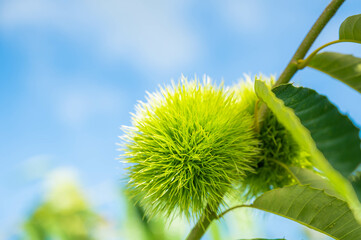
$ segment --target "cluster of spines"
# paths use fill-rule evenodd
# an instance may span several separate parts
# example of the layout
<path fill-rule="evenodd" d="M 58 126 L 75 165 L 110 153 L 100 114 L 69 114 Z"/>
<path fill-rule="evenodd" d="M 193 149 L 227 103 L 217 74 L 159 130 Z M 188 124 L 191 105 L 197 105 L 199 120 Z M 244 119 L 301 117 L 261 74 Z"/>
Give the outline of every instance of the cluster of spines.
<path fill-rule="evenodd" d="M 206 206 L 214 212 L 225 204 L 226 196 L 234 196 L 241 191 L 245 199 L 251 199 L 271 189 L 288 185 L 295 182 L 282 164 L 303 167 L 311 166 L 306 155 L 293 140 L 290 134 L 277 120 L 270 111 L 262 123 L 260 130 L 255 128 L 256 117 L 259 106 L 257 97 L 250 79 L 231 89 L 215 85 L 206 77 L 202 83 L 198 80 L 188 81 L 183 77 L 179 83 L 162 88 L 157 92 L 148 95 L 146 103 L 140 102 L 132 119 L 133 127 L 125 127 L 123 154 L 126 163 L 131 165 L 128 169 L 128 191 L 131 197 L 143 207 L 147 216 L 163 215 L 171 219 L 175 216 L 182 214 L 188 219 L 198 219 Z M 270 84 L 273 79 L 267 79 Z"/>
<path fill-rule="evenodd" d="M 256 166 L 253 172 L 249 174 L 244 179 L 241 186 L 241 191 L 245 199 L 252 199 L 269 190 L 290 185 L 296 182 L 284 166 L 293 166 L 305 168 L 311 168 L 308 154 L 302 150 L 298 144 L 293 139 L 291 135 L 269 110 L 264 120 L 260 123 L 261 127 L 258 133 L 258 139 L 261 141 L 259 147 L 260 151 L 258 157 L 254 159 Z M 250 114 L 256 117 L 261 105 L 254 91 L 253 83 L 249 77 L 247 77 L 245 82 L 236 85 L 233 90 L 247 107 Z M 269 78 L 262 78 L 267 84 L 272 85 L 273 81 L 273 77 Z"/>
<path fill-rule="evenodd" d="M 252 118 L 235 94 L 222 86 L 213 85 L 208 78 L 202 82 L 196 80 L 188 82 L 185 78 L 179 83 L 169 87 L 161 88 L 159 92 L 148 94 L 148 102 L 139 104 L 136 112 L 133 116 L 133 127 L 125 129 L 126 134 L 124 152 L 125 162 L 132 164 L 128 169 L 129 182 L 128 186 L 129 192 L 145 209 L 147 215 L 152 216 L 162 213 L 168 217 L 182 213 L 188 218 L 198 218 L 207 204 L 214 211 L 218 210 L 219 203 L 224 204 L 223 198 L 232 190 L 234 184 L 239 184 L 248 173 L 253 171 L 255 159 L 259 151 L 259 142 L 255 137 Z"/>

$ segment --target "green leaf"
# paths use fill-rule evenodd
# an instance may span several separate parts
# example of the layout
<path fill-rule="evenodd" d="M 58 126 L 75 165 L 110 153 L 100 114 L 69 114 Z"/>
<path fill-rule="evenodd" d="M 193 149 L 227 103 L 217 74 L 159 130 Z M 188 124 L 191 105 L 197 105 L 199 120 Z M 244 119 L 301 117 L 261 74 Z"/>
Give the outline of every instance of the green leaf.
<path fill-rule="evenodd" d="M 314 56 L 308 66 L 315 69 L 325 73 L 334 78 L 339 80 L 361 93 L 361 58 L 354 57 L 353 55 L 349 55 L 332 52 L 324 52 L 318 54 Z"/>
<path fill-rule="evenodd" d="M 342 170 L 343 175 L 347 175 L 355 169 L 355 165 L 353 155 L 355 154 L 352 149 L 354 143 L 350 142 L 346 147 L 349 152 L 339 149 L 338 144 L 342 145 L 344 140 L 348 142 L 349 132 L 353 132 L 353 128 L 346 128 L 349 124 L 344 124 L 345 116 L 339 114 L 337 110 L 334 106 L 330 105 L 326 98 L 320 96 L 312 90 L 301 88 L 296 88 L 291 85 L 284 85 L 274 90 L 280 97 L 284 99 L 285 103 L 274 94 L 263 81 L 256 80 L 255 85 L 255 90 L 258 96 L 262 99 L 283 125 L 292 135 L 295 141 L 311 155 L 314 166 L 318 169 L 329 179 L 334 189 L 346 200 L 357 219 L 361 224 L 361 207 L 356 194 L 349 181 L 332 167 Z M 331 157 L 330 161 L 333 166 L 325 159 L 326 155 Z M 338 129 L 343 129 L 346 138 L 340 137 L 343 133 Z M 318 140 L 318 144 L 315 143 L 313 137 Z M 336 151 L 328 147 L 332 146 Z M 325 155 L 320 151 L 324 151 Z M 302 117 L 302 124 L 300 119 Z"/>
<path fill-rule="evenodd" d="M 356 220 L 346 202 L 325 193 L 324 191 L 312 188 L 308 186 L 296 185 L 272 190 L 265 193 L 255 200 L 251 207 L 255 208 L 282 216 L 292 220 L 323 233 L 338 240 L 352 240 L 359 239 L 361 235 L 361 226 Z"/>
<path fill-rule="evenodd" d="M 283 101 L 286 107 L 293 109 L 294 113 L 300 120 L 303 126 L 307 128 L 318 148 L 335 169 L 339 171 L 344 177 L 348 177 L 357 167 L 361 162 L 361 142 L 359 136 L 359 129 L 353 125 L 350 119 L 346 116 L 341 114 L 335 106 L 324 96 L 320 95 L 312 89 L 300 87 L 295 87 L 290 84 L 277 87 L 273 91 L 277 97 Z"/>
<path fill-rule="evenodd" d="M 328 43 L 322 46 L 315 51 L 305 60 L 300 60 L 298 67 L 301 69 L 308 66 L 323 72 L 343 82 L 356 90 L 361 93 L 361 59 L 353 56 L 354 55 L 349 55 L 332 52 L 324 52 L 316 55 L 317 52 L 326 47 L 333 44 L 343 42 L 352 42 L 361 44 L 361 14 L 358 15 L 350 16 L 341 24 L 339 31 L 339 40 Z"/>
<path fill-rule="evenodd" d="M 315 172 L 305 168 L 296 167 L 290 166 L 292 167 L 288 167 L 288 168 L 292 174 L 301 185 L 307 185 L 313 188 L 321 190 L 324 190 L 328 195 L 336 197 L 340 199 L 343 199 L 343 197 L 335 191 L 330 182 L 328 179 L 316 173 Z"/>
<path fill-rule="evenodd" d="M 359 199 L 361 199 L 361 180 L 359 179 L 355 181 L 352 181 L 352 185 L 356 192 Z"/>
<path fill-rule="evenodd" d="M 342 40 L 356 40 L 360 41 L 361 39 L 361 14 L 357 15 L 354 15 L 347 18 L 341 25 L 339 31 L 339 39 Z"/>

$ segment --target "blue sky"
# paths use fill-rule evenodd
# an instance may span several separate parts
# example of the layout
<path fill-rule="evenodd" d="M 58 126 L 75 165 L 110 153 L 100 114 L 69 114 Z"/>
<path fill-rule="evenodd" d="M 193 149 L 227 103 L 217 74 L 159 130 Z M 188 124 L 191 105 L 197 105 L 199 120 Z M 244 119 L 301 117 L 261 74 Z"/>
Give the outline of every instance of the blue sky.
<path fill-rule="evenodd" d="M 121 132 L 120 125 L 130 125 L 130 114 L 138 100 L 144 100 L 145 92 L 156 90 L 159 84 L 169 83 L 172 78 L 176 80 L 183 74 L 188 77 L 208 75 L 219 83 L 223 79 L 228 86 L 235 83 L 245 74 L 279 75 L 306 33 L 328 2 L 319 0 L 277 0 L 173 1 L 106 1 L 84 0 L 73 1 L 19 0 L 1 0 L 0 5 L 0 110 L 0 159 L 2 166 L 0 170 L 0 237 L 15 233 L 17 225 L 41 198 L 48 174 L 58 169 L 70 169 L 77 174 L 94 206 L 111 218 L 123 211 L 117 195 L 117 186 L 123 181 L 123 166 L 119 163 L 116 143 Z M 329 77 L 310 69 L 304 69 L 292 79 L 299 84 L 310 87 L 327 96 L 360 127 L 361 124 L 361 97 L 353 90 Z M 348 16 L 361 13 L 361 2 L 357 0 L 348 0 L 341 8 L 317 40 L 313 48 L 337 38 L 339 25 Z M 276 217 L 270 216 L 266 218 L 254 217 L 265 229 L 262 237 L 288 237 L 292 239 L 301 239 L 298 225 Z M 361 47 L 354 44 L 342 44 L 328 48 L 361 56 Z M 259 235 L 245 236 L 238 235 L 234 237 L 260 237 Z"/>

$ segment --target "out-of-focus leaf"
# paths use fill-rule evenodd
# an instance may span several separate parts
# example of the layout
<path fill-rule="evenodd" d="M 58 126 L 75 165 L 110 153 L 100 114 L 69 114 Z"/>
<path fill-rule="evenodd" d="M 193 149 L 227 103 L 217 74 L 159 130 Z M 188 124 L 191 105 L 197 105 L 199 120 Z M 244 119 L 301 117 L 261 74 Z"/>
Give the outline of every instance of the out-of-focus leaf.
<path fill-rule="evenodd" d="M 241 240 L 287 240 L 285 238 L 279 239 L 272 239 L 266 238 L 268 239 L 264 238 L 255 238 L 251 239 L 238 239 Z"/>
<path fill-rule="evenodd" d="M 54 186 L 47 195 L 46 201 L 37 207 L 24 224 L 26 235 L 25 239 L 34 240 L 54 239 L 65 240 L 95 240 L 95 230 L 103 224 L 104 224 L 104 219 L 90 208 L 84 196 L 76 184 L 68 179 L 67 181 L 61 182 Z"/>

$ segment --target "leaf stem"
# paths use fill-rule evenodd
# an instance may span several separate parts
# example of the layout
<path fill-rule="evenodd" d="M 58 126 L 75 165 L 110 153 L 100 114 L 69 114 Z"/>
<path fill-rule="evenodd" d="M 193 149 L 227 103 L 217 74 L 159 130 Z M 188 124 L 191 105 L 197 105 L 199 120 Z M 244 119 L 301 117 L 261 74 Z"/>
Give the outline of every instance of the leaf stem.
<path fill-rule="evenodd" d="M 217 216 L 217 219 L 220 219 L 221 218 L 226 214 L 231 211 L 235 209 L 246 207 L 250 207 L 250 208 L 254 206 L 250 205 L 246 205 L 242 204 L 244 205 L 237 205 L 228 209 Z"/>
<path fill-rule="evenodd" d="M 237 205 L 228 209 L 225 211 L 218 215 L 217 219 L 219 219 L 223 217 L 226 214 L 231 211 L 235 209 L 246 207 L 252 208 L 255 207 L 251 204 L 252 205 L 247 205 L 243 204 L 241 205 Z M 279 165 L 285 169 L 300 185 L 300 182 L 298 178 L 295 175 L 289 168 L 287 165 L 281 162 L 276 160 L 271 160 L 275 163 Z"/>
<path fill-rule="evenodd" d="M 334 15 L 345 0 L 332 0 L 328 6 L 325 9 L 320 16 L 316 21 L 298 48 L 287 66 L 278 79 L 274 86 L 277 86 L 284 83 L 288 83 L 298 70 L 297 64 L 298 60 L 303 59 L 312 45 L 323 29 L 329 21 Z"/>
<path fill-rule="evenodd" d="M 305 59 L 301 59 L 297 61 L 298 69 L 300 70 L 306 67 L 312 59 L 318 52 L 327 47 L 334 44 L 341 43 L 346 43 L 344 42 L 352 43 L 356 43 L 361 44 L 361 41 L 354 40 L 342 39 L 343 40 L 338 40 L 332 41 L 323 45 L 315 50 Z"/>

